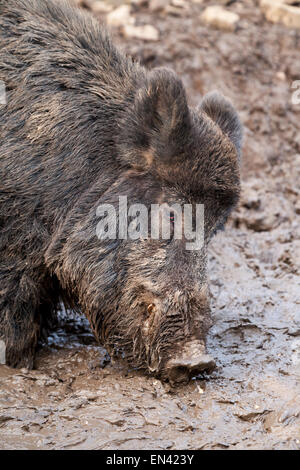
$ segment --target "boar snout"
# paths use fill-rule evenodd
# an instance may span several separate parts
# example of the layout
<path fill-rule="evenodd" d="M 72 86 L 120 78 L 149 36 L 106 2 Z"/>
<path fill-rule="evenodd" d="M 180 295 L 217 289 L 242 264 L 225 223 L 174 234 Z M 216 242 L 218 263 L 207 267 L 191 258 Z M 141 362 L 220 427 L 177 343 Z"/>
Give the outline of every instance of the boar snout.
<path fill-rule="evenodd" d="M 211 372 L 216 366 L 214 359 L 206 353 L 205 346 L 199 341 L 195 340 L 189 342 L 172 358 L 168 361 L 165 367 L 166 376 L 171 384 L 186 383 L 194 376 L 203 371 Z"/>

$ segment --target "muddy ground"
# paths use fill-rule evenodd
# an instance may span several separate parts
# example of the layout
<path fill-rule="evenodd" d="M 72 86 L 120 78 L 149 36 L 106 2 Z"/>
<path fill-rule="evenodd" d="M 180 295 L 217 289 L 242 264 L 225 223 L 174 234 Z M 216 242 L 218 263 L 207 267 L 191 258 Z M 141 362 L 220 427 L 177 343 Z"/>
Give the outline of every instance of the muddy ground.
<path fill-rule="evenodd" d="M 217 235 L 211 245 L 209 265 L 213 315 L 215 323 L 209 334 L 208 350 L 216 359 L 218 368 L 210 377 L 197 377 L 188 385 L 173 390 L 168 385 L 109 362 L 104 350 L 97 346 L 84 319 L 62 315 L 60 328 L 51 334 L 48 345 L 39 350 L 35 371 L 13 370 L 0 365 L 0 449 L 300 449 L 300 292 L 299 283 L 300 245 L 300 200 L 299 196 L 300 164 L 300 105 L 292 105 L 292 82 L 300 78 L 300 32 L 266 22 L 254 0 L 230 3 L 229 10 L 239 13 L 240 19 L 235 33 L 216 30 L 204 25 L 199 18 L 204 7 L 214 2 L 186 2 L 186 8 L 179 9 L 176 16 L 165 11 L 153 12 L 146 5 L 136 7 L 134 13 L 138 24 L 152 24 L 158 29 L 160 37 L 158 42 L 125 38 L 116 29 L 113 34 L 121 48 L 149 67 L 164 65 L 171 66 L 183 77 L 192 104 L 197 104 L 203 94 L 216 88 L 231 98 L 239 110 L 245 129 L 242 175 L 243 191 L 240 207 L 233 214 L 226 232 Z"/>

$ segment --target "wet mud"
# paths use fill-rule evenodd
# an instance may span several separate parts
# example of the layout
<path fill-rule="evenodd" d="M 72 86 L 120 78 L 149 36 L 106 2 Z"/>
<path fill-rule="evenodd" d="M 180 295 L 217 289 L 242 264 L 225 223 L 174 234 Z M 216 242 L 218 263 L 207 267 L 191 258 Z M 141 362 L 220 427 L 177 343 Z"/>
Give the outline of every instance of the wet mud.
<path fill-rule="evenodd" d="M 236 34 L 206 27 L 198 19 L 204 5 L 188 3 L 188 7 L 178 15 L 150 11 L 147 6 L 135 7 L 134 13 L 138 23 L 154 23 L 160 34 L 159 42 L 126 39 L 115 29 L 115 38 L 124 50 L 149 67 L 164 65 L 172 66 L 184 79 L 191 103 L 197 104 L 204 93 L 216 88 L 231 98 L 239 110 L 245 127 L 244 156 L 242 169 L 243 187 L 241 202 L 229 221 L 226 231 L 218 234 L 211 244 L 209 254 L 209 274 L 214 324 L 208 336 L 208 352 L 216 359 L 217 369 L 209 376 L 196 376 L 188 385 L 174 388 L 155 379 L 127 369 L 124 365 L 111 363 L 104 349 L 96 344 L 86 320 L 71 313 L 61 315 L 60 324 L 38 352 L 35 371 L 15 370 L 0 365 L 0 449 L 300 449 L 300 207 L 299 203 L 300 157 L 300 105 L 293 105 L 291 83 L 300 78 L 299 57 L 300 33 L 266 21 L 254 1 L 232 2 L 229 8 L 241 16 Z"/>

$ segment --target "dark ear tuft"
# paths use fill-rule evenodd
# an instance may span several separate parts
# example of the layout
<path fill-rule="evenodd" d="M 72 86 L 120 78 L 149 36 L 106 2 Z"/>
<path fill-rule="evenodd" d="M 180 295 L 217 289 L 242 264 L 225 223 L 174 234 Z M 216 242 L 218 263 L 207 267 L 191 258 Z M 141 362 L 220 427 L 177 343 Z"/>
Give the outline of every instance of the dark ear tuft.
<path fill-rule="evenodd" d="M 219 93 L 215 91 L 209 93 L 205 95 L 201 104 L 200 105 L 200 109 L 206 113 L 221 129 L 230 139 L 234 144 L 236 148 L 239 156 L 242 142 L 242 126 L 240 120 L 236 111 L 234 107 L 231 102 Z"/>
<path fill-rule="evenodd" d="M 124 159 L 134 165 L 145 166 L 159 160 L 170 162 L 175 157 L 181 155 L 190 127 L 190 115 L 185 92 L 182 82 L 174 72 L 168 69 L 158 68 L 148 73 L 145 84 L 136 92 L 132 108 L 127 110 L 121 125 L 121 131 L 118 145 Z"/>

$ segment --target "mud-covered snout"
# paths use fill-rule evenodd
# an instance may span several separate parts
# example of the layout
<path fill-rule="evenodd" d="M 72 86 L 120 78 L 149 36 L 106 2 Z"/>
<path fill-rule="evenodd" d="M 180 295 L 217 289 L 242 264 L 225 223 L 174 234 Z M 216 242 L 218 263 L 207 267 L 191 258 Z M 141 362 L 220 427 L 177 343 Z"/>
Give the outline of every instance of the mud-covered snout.
<path fill-rule="evenodd" d="M 188 382 L 194 376 L 204 371 L 211 372 L 215 367 L 215 361 L 207 352 L 205 346 L 205 338 L 211 325 L 211 320 L 207 287 L 204 283 L 199 289 L 178 289 L 165 297 L 161 296 L 154 297 L 151 293 L 145 293 L 141 303 L 143 307 L 143 321 L 140 329 L 149 372 L 164 380 L 168 380 L 172 384 Z"/>
<path fill-rule="evenodd" d="M 187 383 L 192 377 L 204 371 L 211 372 L 216 366 L 214 359 L 206 352 L 205 347 L 199 340 L 195 340 L 189 342 L 179 349 L 177 353 L 173 357 L 168 360 L 164 368 L 164 374 L 166 379 L 168 379 L 171 384 Z"/>

